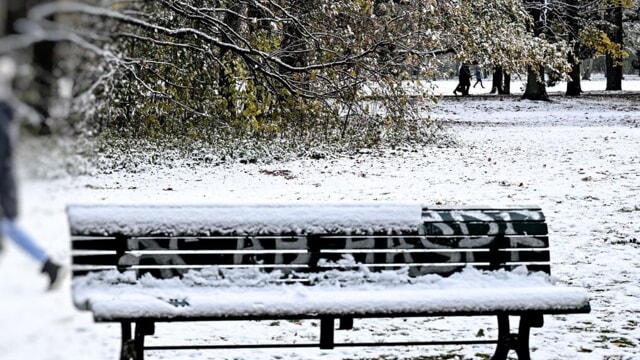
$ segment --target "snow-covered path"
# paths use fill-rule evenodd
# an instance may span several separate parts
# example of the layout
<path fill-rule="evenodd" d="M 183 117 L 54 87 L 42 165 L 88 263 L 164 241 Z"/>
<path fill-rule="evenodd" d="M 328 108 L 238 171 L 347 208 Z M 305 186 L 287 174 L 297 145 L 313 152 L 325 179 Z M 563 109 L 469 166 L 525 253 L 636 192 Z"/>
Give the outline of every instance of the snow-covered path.
<path fill-rule="evenodd" d="M 546 317 L 544 328 L 532 330 L 533 359 L 640 359 L 640 245 L 640 103 L 633 99 L 559 99 L 549 105 L 511 99 L 501 100 L 444 100 L 436 116 L 449 124 L 460 145 L 428 148 L 418 152 L 395 150 L 379 156 L 365 153 L 353 158 L 290 161 L 270 164 L 234 164 L 211 167 L 188 167 L 160 168 L 141 173 L 47 179 L 23 178 L 21 189 L 23 209 L 21 223 L 61 260 L 69 262 L 69 239 L 64 209 L 68 203 L 197 203 L 276 200 L 329 201 L 379 200 L 418 201 L 427 204 L 540 204 L 548 217 L 552 247 L 552 270 L 560 282 L 589 288 L 592 299 L 592 314 Z M 93 323 L 89 314 L 76 311 L 71 304 L 69 283 L 56 293 L 44 294 L 45 283 L 37 266 L 10 243 L 0 257 L 0 360 L 116 359 L 119 348 L 119 327 Z M 446 359 L 480 359 L 493 352 L 490 346 L 445 347 L 359 348 L 322 351 L 316 349 L 157 353 L 150 353 L 149 359 L 406 359 Z M 158 326 L 156 343 L 175 344 L 196 341 L 215 343 L 230 339 L 248 342 L 268 341 L 307 342 L 319 332 L 311 323 L 281 322 L 277 323 L 225 323 Z M 494 319 L 398 319 L 357 321 L 355 331 L 337 334 L 338 338 L 364 341 L 414 339 L 424 340 L 439 336 L 474 337 L 482 330 L 490 334 L 496 329 Z"/>

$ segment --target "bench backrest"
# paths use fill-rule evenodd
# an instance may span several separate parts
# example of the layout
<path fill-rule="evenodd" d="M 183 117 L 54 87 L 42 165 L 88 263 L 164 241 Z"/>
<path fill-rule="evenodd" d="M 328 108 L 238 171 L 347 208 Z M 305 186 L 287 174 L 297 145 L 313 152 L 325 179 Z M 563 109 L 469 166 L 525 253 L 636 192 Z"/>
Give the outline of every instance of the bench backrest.
<path fill-rule="evenodd" d="M 167 278 L 183 274 L 189 270 L 215 266 L 222 268 L 258 268 L 262 271 L 282 270 L 283 274 L 317 272 L 332 269 L 366 268 L 373 271 L 407 268 L 410 276 L 433 274 L 447 275 L 471 266 L 481 269 L 512 269 L 523 264 L 531 271 L 550 272 L 549 243 L 544 215 L 539 207 L 453 207 L 379 203 L 367 204 L 356 203 L 343 205 L 327 204 L 230 205 L 192 206 L 119 206 L 107 205 L 69 206 L 67 210 L 72 242 L 73 275 L 82 275 L 88 272 L 115 269 L 122 271 L 135 270 L 138 274 L 149 273 L 158 278 Z"/>

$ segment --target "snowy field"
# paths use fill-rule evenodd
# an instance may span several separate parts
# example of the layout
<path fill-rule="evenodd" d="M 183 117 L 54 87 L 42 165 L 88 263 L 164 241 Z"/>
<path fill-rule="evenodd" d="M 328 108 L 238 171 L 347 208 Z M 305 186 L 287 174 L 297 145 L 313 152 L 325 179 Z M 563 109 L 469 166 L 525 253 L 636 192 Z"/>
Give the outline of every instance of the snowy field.
<path fill-rule="evenodd" d="M 640 97 L 631 94 L 640 90 L 639 77 L 628 75 L 623 85 L 625 98 L 591 96 L 575 99 L 556 96 L 551 104 L 521 101 L 516 97 L 448 98 L 442 101 L 433 115 L 445 122 L 459 145 L 448 147 L 430 147 L 417 152 L 395 150 L 382 155 L 362 154 L 352 158 L 309 159 L 267 164 L 232 164 L 205 167 L 181 166 L 158 168 L 135 174 L 125 173 L 76 177 L 37 178 L 21 175 L 22 224 L 61 261 L 69 262 L 69 240 L 65 208 L 68 203 L 187 203 L 289 201 L 415 201 L 427 204 L 539 204 L 547 215 L 551 239 L 552 271 L 560 283 L 588 288 L 593 309 L 590 314 L 546 317 L 544 328 L 532 330 L 531 346 L 533 359 L 640 359 L 640 206 Z M 40 268 L 10 243 L 5 243 L 5 251 L 0 256 L 0 360 L 97 360 L 118 359 L 120 333 L 118 325 L 94 324 L 90 315 L 72 308 L 69 280 L 58 292 L 44 293 L 45 279 L 37 273 Z M 293 349 L 148 353 L 148 359 L 223 359 L 227 360 L 318 359 L 334 360 L 395 359 L 487 359 L 493 346 L 474 346 L 374 348 L 341 348 L 337 350 Z M 308 342 L 320 332 L 315 322 L 234 322 L 159 326 L 148 344 L 178 345 L 195 341 L 211 344 L 229 341 L 250 343 L 263 341 Z M 494 318 L 450 319 L 356 320 L 354 332 L 337 331 L 335 340 L 372 341 L 420 340 L 474 337 L 480 333 L 495 334 Z M 586 92 L 604 90 L 602 78 L 584 84 Z M 451 93 L 456 82 L 438 82 L 443 93 Z M 23 160 L 20 164 L 25 175 L 30 164 Z M 23 147 L 22 160 L 33 157 Z"/>
<path fill-rule="evenodd" d="M 593 74 L 590 80 L 581 80 L 581 89 L 588 94 L 603 94 L 606 87 L 606 81 L 603 74 Z M 435 81 L 435 92 L 442 95 L 453 96 L 453 91 L 458 83 L 457 79 Z M 639 79 L 637 74 L 626 74 L 622 86 L 622 91 L 617 93 L 637 92 L 640 86 L 638 83 Z M 491 89 L 491 75 L 483 80 L 484 89 L 479 83 L 474 89 L 473 85 L 476 83 L 475 76 L 471 80 L 470 95 L 483 95 L 488 94 Z M 521 95 L 524 91 L 527 78 L 523 75 L 514 75 L 511 82 L 511 94 L 516 95 Z M 563 95 L 566 91 L 566 82 L 558 82 L 555 86 L 547 88 L 547 92 L 551 95 Z"/>

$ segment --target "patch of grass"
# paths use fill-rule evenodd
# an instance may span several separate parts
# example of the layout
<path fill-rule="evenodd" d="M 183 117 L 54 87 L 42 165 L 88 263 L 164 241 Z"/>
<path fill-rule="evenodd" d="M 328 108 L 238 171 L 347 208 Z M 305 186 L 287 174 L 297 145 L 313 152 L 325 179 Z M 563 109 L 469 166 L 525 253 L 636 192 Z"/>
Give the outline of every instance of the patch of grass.
<path fill-rule="evenodd" d="M 638 321 L 632 320 L 628 320 L 626 325 L 622 326 L 622 329 L 627 330 L 633 330 L 637 328 L 639 323 Z"/>
<path fill-rule="evenodd" d="M 614 338 L 611 342 L 611 344 L 617 347 L 623 347 L 625 348 L 636 347 L 635 343 L 631 340 L 627 338 L 623 337 L 615 339 Z"/>
<path fill-rule="evenodd" d="M 616 347 L 629 348 L 636 347 L 636 345 L 632 340 L 625 337 L 612 337 L 604 335 L 601 335 L 593 342 L 605 344 L 610 344 Z"/>
<path fill-rule="evenodd" d="M 622 239 L 614 240 L 610 241 L 610 244 L 615 245 L 628 245 L 639 246 L 640 244 L 640 242 L 635 238 L 630 238 L 628 239 Z"/>
<path fill-rule="evenodd" d="M 569 327 L 569 330 L 573 332 L 577 332 L 594 331 L 595 327 L 595 326 L 592 322 L 588 321 L 585 321 L 578 324 L 573 325 Z"/>
<path fill-rule="evenodd" d="M 640 206 L 637 205 L 633 207 L 624 207 L 618 210 L 619 212 L 624 213 L 628 213 L 640 211 Z"/>

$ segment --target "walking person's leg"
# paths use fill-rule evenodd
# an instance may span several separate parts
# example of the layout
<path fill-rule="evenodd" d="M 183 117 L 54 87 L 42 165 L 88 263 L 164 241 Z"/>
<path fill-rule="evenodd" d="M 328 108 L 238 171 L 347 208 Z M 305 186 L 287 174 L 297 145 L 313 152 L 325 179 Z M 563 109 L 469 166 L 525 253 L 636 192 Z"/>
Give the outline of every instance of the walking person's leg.
<path fill-rule="evenodd" d="M 29 255 L 43 266 L 41 272 L 47 275 L 49 279 L 49 289 L 51 290 L 57 288 L 63 279 L 65 270 L 64 268 L 52 261 L 47 253 L 34 241 L 32 237 L 21 229 L 14 221 L 7 219 L 2 219 L 0 222 L 0 229 L 2 233 L 12 240 Z"/>
<path fill-rule="evenodd" d="M 44 263 L 47 261 L 48 257 L 45 251 L 26 233 L 16 225 L 14 221 L 8 220 L 1 220 L 3 234 L 10 238 L 22 249 L 33 258 L 39 262 Z"/>

